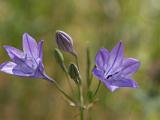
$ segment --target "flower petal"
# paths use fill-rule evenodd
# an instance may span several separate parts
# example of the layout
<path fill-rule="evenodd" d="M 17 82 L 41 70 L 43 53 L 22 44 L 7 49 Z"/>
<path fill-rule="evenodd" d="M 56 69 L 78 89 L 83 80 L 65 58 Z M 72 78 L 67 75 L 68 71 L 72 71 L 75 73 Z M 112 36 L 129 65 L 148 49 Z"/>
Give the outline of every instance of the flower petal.
<path fill-rule="evenodd" d="M 112 92 L 113 92 L 118 89 L 120 88 L 118 86 L 114 86 L 106 82 L 105 81 L 105 86 Z"/>
<path fill-rule="evenodd" d="M 107 71 L 106 70 L 106 75 L 109 74 L 110 74 L 118 67 L 122 64 L 123 60 L 124 47 L 122 43 L 123 42 L 119 42 L 112 50 L 110 53 L 109 61 L 108 62 L 108 66 L 109 64 Z"/>
<path fill-rule="evenodd" d="M 125 59 L 122 66 L 122 70 L 121 70 L 123 75 L 131 75 L 135 73 L 138 69 L 140 66 L 140 62 L 137 60 L 133 58 L 128 58 L 126 59 Z"/>
<path fill-rule="evenodd" d="M 36 73 L 31 77 L 38 78 L 40 78 L 48 80 L 54 80 L 48 76 L 43 70 L 43 72 L 38 69 L 34 72 Z"/>
<path fill-rule="evenodd" d="M 18 65 L 13 69 L 13 71 L 14 75 L 23 76 L 32 76 L 33 72 L 34 73 L 33 69 L 32 69 L 25 65 L 20 65 L 22 66 Z"/>
<path fill-rule="evenodd" d="M 96 60 L 95 63 L 96 61 L 96 66 L 100 69 L 105 69 L 107 67 L 107 63 L 109 58 L 109 53 L 107 49 L 103 48 L 101 48 L 97 54 L 96 56 Z"/>
<path fill-rule="evenodd" d="M 22 59 L 23 58 L 24 60 L 25 56 L 24 53 L 20 50 L 11 46 L 4 46 L 4 48 L 7 52 L 10 58 L 13 60 L 15 59 L 15 56 Z"/>
<path fill-rule="evenodd" d="M 14 68 L 17 64 L 13 62 L 6 62 L 0 65 L 0 71 L 10 74 L 14 74 L 13 71 Z"/>
<path fill-rule="evenodd" d="M 32 57 L 36 59 L 37 57 L 38 59 L 38 51 L 37 44 L 34 38 L 31 37 L 28 33 L 24 33 L 23 36 L 23 48 L 24 52 L 27 56 L 28 57 Z"/>
<path fill-rule="evenodd" d="M 4 72 L 8 74 L 16 75 L 21 76 L 31 76 L 29 75 L 33 72 L 28 68 L 27 70 L 27 67 L 23 67 L 19 65 L 15 64 L 17 63 L 11 62 L 7 62 L 3 63 L 0 67 L 0 71 Z"/>
<path fill-rule="evenodd" d="M 96 68 L 96 67 L 93 69 L 93 73 L 97 78 L 98 79 L 102 81 L 104 80 L 104 72 L 103 71 Z"/>
<path fill-rule="evenodd" d="M 32 77 L 36 78 L 40 78 L 48 80 L 54 80 L 48 76 L 45 72 L 43 63 L 42 62 L 40 58 L 39 60 L 39 65 L 36 70 L 33 76 Z"/>
<path fill-rule="evenodd" d="M 106 80 L 105 83 L 106 87 L 110 89 L 111 92 L 112 90 L 112 92 L 119 88 L 124 87 L 137 88 L 138 87 L 137 83 L 133 80 L 129 78 L 119 77 L 117 78 L 111 78 L 110 80 Z"/>
<path fill-rule="evenodd" d="M 38 52 L 39 54 L 38 55 L 41 60 L 42 60 L 43 54 L 42 48 L 43 44 L 44 41 L 42 40 L 38 42 Z"/>

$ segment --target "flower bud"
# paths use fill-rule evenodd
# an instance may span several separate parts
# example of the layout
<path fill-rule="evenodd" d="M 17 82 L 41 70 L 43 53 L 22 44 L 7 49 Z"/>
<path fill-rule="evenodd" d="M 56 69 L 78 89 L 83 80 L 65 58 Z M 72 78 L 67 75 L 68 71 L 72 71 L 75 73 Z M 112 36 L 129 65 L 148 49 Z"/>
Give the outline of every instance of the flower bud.
<path fill-rule="evenodd" d="M 68 70 L 68 72 L 70 76 L 75 82 L 77 84 L 81 83 L 80 82 L 80 78 L 78 69 L 76 65 L 74 64 L 70 64 Z"/>
<path fill-rule="evenodd" d="M 57 62 L 61 65 L 64 63 L 64 59 L 63 55 L 60 51 L 59 49 L 55 48 L 54 52 L 54 56 L 55 56 Z"/>
<path fill-rule="evenodd" d="M 74 50 L 73 47 L 73 41 L 71 37 L 66 33 L 62 31 L 57 30 L 56 33 L 56 42 L 58 46 L 58 48 L 64 51 L 72 53 L 74 55 L 76 55 Z"/>

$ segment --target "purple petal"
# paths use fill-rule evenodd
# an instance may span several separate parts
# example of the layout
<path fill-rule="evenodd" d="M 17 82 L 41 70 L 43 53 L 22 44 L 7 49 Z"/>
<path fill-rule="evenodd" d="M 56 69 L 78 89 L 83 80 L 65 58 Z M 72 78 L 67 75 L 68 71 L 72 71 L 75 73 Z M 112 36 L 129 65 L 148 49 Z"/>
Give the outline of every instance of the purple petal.
<path fill-rule="evenodd" d="M 38 64 L 39 62 L 37 69 L 38 69 L 42 72 L 44 72 L 44 66 L 41 59 L 38 59 Z"/>
<path fill-rule="evenodd" d="M 133 80 L 129 78 L 120 77 L 118 78 L 111 78 L 110 80 L 106 80 L 105 83 L 106 87 L 110 89 L 111 92 L 112 90 L 112 92 L 119 88 L 124 87 L 137 88 L 138 87 L 137 83 Z"/>
<path fill-rule="evenodd" d="M 103 71 L 96 68 L 96 67 L 93 69 L 93 73 L 97 78 L 98 79 L 102 81 L 104 80 L 104 72 Z"/>
<path fill-rule="evenodd" d="M 17 64 L 13 62 L 6 62 L 0 65 L 0 71 L 10 74 L 14 74 L 13 71 L 14 68 Z"/>
<path fill-rule="evenodd" d="M 103 48 L 101 48 L 97 54 L 96 56 L 96 60 L 95 63 L 96 61 L 96 66 L 100 69 L 105 69 L 107 66 L 108 59 L 109 57 L 109 53 L 107 49 Z"/>
<path fill-rule="evenodd" d="M 106 73 L 106 74 L 110 74 L 111 73 L 116 69 L 118 68 L 116 67 L 118 67 L 122 64 L 123 60 L 124 47 L 122 43 L 123 42 L 119 42 L 112 50 L 110 54 L 108 65 L 109 65 L 107 70 Z"/>
<path fill-rule="evenodd" d="M 34 70 L 24 64 L 22 65 L 17 65 L 13 70 L 14 75 L 23 76 L 32 76 L 32 75 L 34 72 Z"/>
<path fill-rule="evenodd" d="M 37 69 L 35 73 L 32 77 L 36 78 L 40 78 L 48 80 L 53 80 L 53 79 L 49 77 L 46 73 L 41 71 L 38 69 Z"/>
<path fill-rule="evenodd" d="M 19 64 L 23 63 L 25 60 L 25 56 L 23 52 L 13 47 L 9 46 L 4 46 L 4 47 L 7 52 L 9 56 L 13 61 L 14 63 Z"/>
<path fill-rule="evenodd" d="M 32 57 L 36 59 L 37 57 L 38 59 L 38 51 L 37 44 L 34 38 L 31 37 L 28 33 L 24 33 L 23 36 L 23 48 L 24 52 L 27 56 L 28 57 Z"/>
<path fill-rule="evenodd" d="M 23 63 L 21 64 L 24 64 L 28 66 L 29 67 L 34 70 L 38 68 L 37 67 L 39 63 L 38 59 L 40 59 L 41 58 L 36 59 L 35 61 L 35 59 L 31 57 L 27 57 Z"/>
<path fill-rule="evenodd" d="M 54 80 L 48 76 L 45 72 L 44 70 L 44 66 L 41 60 L 39 60 L 39 65 L 36 70 L 34 75 L 31 77 L 38 78 L 42 78 L 48 80 Z"/>
<path fill-rule="evenodd" d="M 23 58 L 24 60 L 25 56 L 24 53 L 22 51 L 11 46 L 4 46 L 4 47 L 8 54 L 11 59 L 14 60 L 15 56 L 19 58 Z"/>
<path fill-rule="evenodd" d="M 122 67 L 122 74 L 124 75 L 128 75 L 126 76 L 134 74 L 138 69 L 140 66 L 140 62 L 138 60 L 131 58 L 126 58 L 128 59 L 124 60 Z"/>
<path fill-rule="evenodd" d="M 44 41 L 42 40 L 38 42 L 38 51 L 39 55 L 38 55 L 41 60 L 42 60 L 43 54 L 42 48 L 43 44 Z"/>
<path fill-rule="evenodd" d="M 105 86 L 112 92 L 113 92 L 118 89 L 120 88 L 118 86 L 114 86 L 106 82 L 105 81 Z"/>
<path fill-rule="evenodd" d="M 21 66 L 16 64 L 17 63 L 11 62 L 6 62 L 2 64 L 0 68 L 0 71 L 4 72 L 8 74 L 16 75 L 21 76 L 30 76 L 31 72 L 32 73 L 31 69 L 27 68 L 26 66 L 24 67 Z"/>

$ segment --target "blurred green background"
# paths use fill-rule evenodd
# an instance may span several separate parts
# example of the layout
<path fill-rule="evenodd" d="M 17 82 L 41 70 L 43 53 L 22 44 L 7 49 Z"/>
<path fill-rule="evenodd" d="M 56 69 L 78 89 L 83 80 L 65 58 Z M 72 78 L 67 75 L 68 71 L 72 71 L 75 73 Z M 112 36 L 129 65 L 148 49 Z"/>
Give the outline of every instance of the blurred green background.
<path fill-rule="evenodd" d="M 63 72 L 57 64 L 53 55 L 53 51 L 56 46 L 55 41 L 55 30 L 62 30 L 71 35 L 74 41 L 74 47 L 78 52 L 82 77 L 85 78 L 86 60 L 86 48 L 90 46 L 92 64 L 94 64 L 94 57 L 97 51 L 101 47 L 105 47 L 110 50 L 121 39 L 125 46 L 125 56 L 139 59 L 142 64 L 140 70 L 135 74 L 134 78 L 139 84 L 139 89 L 122 89 L 112 93 L 102 85 L 97 96 L 100 100 L 92 107 L 90 114 L 85 110 L 85 119 L 88 120 L 160 120 L 160 40 L 160 0 L 0 0 L 0 63 L 1 63 L 9 59 L 2 46 L 5 45 L 11 45 L 21 49 L 22 36 L 23 32 L 27 32 L 38 40 L 43 39 L 45 40 L 44 47 L 44 64 L 48 75 L 54 77 L 61 85 L 65 90 L 69 92 Z M 22 78 L 0 73 L 0 120 L 79 120 L 79 113 L 77 109 L 70 107 L 53 85 L 44 80 Z M 64 53 L 66 65 L 74 61 L 73 57 L 66 53 Z M 98 81 L 94 77 L 92 87 L 93 91 Z M 86 81 L 83 78 L 84 88 L 84 90 Z M 75 89 L 76 90 L 74 83 L 72 83 Z"/>

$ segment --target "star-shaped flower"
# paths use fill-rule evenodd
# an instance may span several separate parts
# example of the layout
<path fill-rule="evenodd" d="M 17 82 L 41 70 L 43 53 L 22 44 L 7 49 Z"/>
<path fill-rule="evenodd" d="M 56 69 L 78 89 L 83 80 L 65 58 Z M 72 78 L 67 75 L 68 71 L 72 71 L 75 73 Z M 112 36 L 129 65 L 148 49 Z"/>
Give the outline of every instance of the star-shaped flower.
<path fill-rule="evenodd" d="M 34 38 L 31 37 L 28 33 L 24 33 L 23 36 L 23 51 L 22 51 L 11 46 L 4 46 L 5 49 L 12 61 L 6 62 L 0 65 L 0 71 L 10 74 L 20 76 L 29 77 L 38 78 L 42 78 L 48 80 L 53 80 L 45 74 L 44 67 L 42 61 L 42 57 L 43 55 L 42 50 L 43 40 L 42 40 L 37 44 Z"/>
<path fill-rule="evenodd" d="M 124 47 L 122 43 L 123 42 L 119 42 L 112 50 L 110 53 L 107 49 L 103 48 L 101 48 L 98 53 L 97 52 L 95 63 L 96 61 L 96 66 L 93 70 L 93 74 L 103 83 L 104 83 L 107 88 L 112 92 L 119 88 L 124 87 L 128 87 L 135 88 L 138 86 L 136 82 L 133 79 L 132 81 L 132 76 L 137 70 L 140 66 L 140 62 L 137 60 L 133 58 L 124 58 Z"/>

